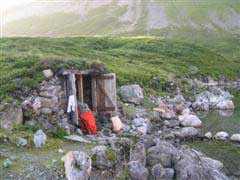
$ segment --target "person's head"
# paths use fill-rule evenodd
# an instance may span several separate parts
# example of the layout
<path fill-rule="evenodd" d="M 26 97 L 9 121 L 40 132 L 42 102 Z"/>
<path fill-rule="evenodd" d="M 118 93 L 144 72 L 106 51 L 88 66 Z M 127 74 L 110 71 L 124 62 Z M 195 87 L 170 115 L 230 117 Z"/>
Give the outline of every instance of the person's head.
<path fill-rule="evenodd" d="M 87 104 L 85 103 L 80 103 L 79 101 L 78 105 L 81 112 L 85 112 L 89 110 L 89 108 Z"/>

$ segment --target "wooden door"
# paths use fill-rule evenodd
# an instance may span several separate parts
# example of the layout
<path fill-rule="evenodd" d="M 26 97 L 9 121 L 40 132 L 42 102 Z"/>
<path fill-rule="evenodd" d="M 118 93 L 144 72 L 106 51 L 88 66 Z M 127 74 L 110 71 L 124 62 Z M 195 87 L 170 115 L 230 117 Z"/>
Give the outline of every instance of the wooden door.
<path fill-rule="evenodd" d="M 95 91 L 97 93 L 93 94 L 93 102 L 96 101 L 93 104 L 98 112 L 107 111 L 113 112 L 117 110 L 116 89 L 116 77 L 114 73 L 110 73 L 112 74 L 106 74 L 98 76 L 97 76 L 94 78 L 93 79 L 94 88 L 96 88 Z"/>

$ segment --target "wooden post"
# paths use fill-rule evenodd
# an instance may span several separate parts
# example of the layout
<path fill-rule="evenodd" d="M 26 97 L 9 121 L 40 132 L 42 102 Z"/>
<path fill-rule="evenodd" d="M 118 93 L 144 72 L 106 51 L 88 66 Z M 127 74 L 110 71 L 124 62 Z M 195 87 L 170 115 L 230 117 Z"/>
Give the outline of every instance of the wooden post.
<path fill-rule="evenodd" d="M 84 102 L 83 89 L 83 79 L 82 75 L 78 75 L 77 78 L 77 82 L 78 96 L 79 101 L 82 103 Z"/>
<path fill-rule="evenodd" d="M 97 109 L 97 93 L 95 92 L 97 92 L 96 88 L 97 88 L 96 82 L 96 78 L 97 77 L 93 76 L 91 78 L 92 94 L 92 103 L 93 111 L 95 111 L 96 113 Z"/>
<path fill-rule="evenodd" d="M 74 123 L 78 125 L 79 124 L 78 119 L 78 114 L 77 101 L 77 97 L 76 99 L 77 95 L 76 86 L 75 82 L 76 80 L 75 74 L 71 73 L 69 75 L 69 82 L 70 90 L 69 95 L 73 95 L 74 97 L 76 106 L 75 107 L 75 111 L 73 113 L 73 118 L 72 116 Z"/>

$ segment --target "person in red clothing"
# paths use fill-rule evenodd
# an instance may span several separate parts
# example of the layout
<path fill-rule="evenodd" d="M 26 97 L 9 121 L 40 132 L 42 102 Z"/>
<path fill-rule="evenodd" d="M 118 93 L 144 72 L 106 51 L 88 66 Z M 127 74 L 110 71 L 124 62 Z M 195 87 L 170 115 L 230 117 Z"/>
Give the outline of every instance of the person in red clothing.
<path fill-rule="evenodd" d="M 91 110 L 89 109 L 87 104 L 83 103 L 79 103 L 78 106 L 79 112 L 79 116 L 81 120 L 80 125 L 80 127 L 83 133 L 87 133 L 91 135 L 92 134 L 96 134 L 97 132 L 96 122 L 93 114 Z"/>

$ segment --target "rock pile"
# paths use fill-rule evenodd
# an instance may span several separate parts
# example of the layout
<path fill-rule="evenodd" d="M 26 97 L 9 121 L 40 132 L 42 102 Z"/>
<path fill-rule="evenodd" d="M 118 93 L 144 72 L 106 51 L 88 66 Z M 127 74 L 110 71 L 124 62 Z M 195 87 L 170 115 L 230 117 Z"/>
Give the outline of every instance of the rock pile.
<path fill-rule="evenodd" d="M 210 109 L 222 109 L 220 110 L 229 109 L 234 109 L 234 104 L 232 100 L 233 96 L 228 92 L 215 87 L 216 88 L 212 88 L 208 91 L 205 91 L 197 95 L 196 98 L 195 102 L 192 105 L 192 107 L 196 110 L 200 110 L 207 111 Z"/>

